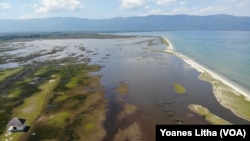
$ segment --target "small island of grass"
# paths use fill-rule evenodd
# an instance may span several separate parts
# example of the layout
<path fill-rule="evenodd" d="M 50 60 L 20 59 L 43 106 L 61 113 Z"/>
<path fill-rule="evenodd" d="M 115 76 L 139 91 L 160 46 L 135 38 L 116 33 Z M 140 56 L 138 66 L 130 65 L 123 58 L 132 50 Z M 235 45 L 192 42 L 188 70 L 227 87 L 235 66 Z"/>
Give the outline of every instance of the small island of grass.
<path fill-rule="evenodd" d="M 231 123 L 225 120 L 210 112 L 207 108 L 200 105 L 194 104 L 190 104 L 188 107 L 189 109 L 195 113 L 196 113 L 201 116 L 209 122 L 216 125 L 230 125 Z"/>
<path fill-rule="evenodd" d="M 174 89 L 177 94 L 184 94 L 186 91 L 185 87 L 182 85 L 178 83 L 174 82 L 172 83 L 174 88 Z"/>

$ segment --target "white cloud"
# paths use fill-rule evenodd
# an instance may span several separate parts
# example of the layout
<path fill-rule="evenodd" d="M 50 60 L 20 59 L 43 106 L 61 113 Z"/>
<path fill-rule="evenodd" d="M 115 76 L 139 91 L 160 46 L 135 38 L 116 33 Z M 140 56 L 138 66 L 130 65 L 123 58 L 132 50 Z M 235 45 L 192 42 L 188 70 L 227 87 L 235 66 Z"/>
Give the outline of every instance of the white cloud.
<path fill-rule="evenodd" d="M 155 10 L 151 10 L 148 15 L 161 15 L 165 14 L 164 10 L 160 9 L 153 9 Z"/>
<path fill-rule="evenodd" d="M 12 6 L 8 3 L 0 3 L 0 8 L 5 9 L 10 9 L 11 7 Z"/>
<path fill-rule="evenodd" d="M 154 15 L 166 15 L 167 13 L 162 9 L 154 9 L 152 10 L 151 10 L 148 12 L 144 14 L 139 15 L 141 16 L 145 16 Z"/>
<path fill-rule="evenodd" d="M 136 9 L 144 6 L 147 0 L 122 0 L 121 7 L 121 8 L 128 9 Z"/>
<path fill-rule="evenodd" d="M 172 13 L 177 14 L 181 13 L 181 14 L 188 11 L 189 10 L 185 7 L 179 7 L 181 8 L 177 8 L 173 9 Z"/>
<path fill-rule="evenodd" d="M 202 14 L 212 14 L 225 11 L 230 8 L 223 6 L 219 7 L 209 6 L 204 8 L 203 8 L 199 10 L 199 13 Z"/>
<path fill-rule="evenodd" d="M 200 13 L 206 13 L 216 10 L 215 7 L 211 6 L 207 7 L 206 7 L 199 10 Z"/>
<path fill-rule="evenodd" d="M 22 6 L 24 7 L 31 8 L 35 9 L 38 8 L 38 4 L 28 3 L 27 3 Z"/>
<path fill-rule="evenodd" d="M 72 12 L 80 10 L 83 6 L 79 0 L 41 0 L 39 5 L 35 4 L 28 4 L 25 6 L 30 6 L 34 8 L 36 8 L 35 9 L 34 13 L 30 14 L 24 15 L 21 16 L 22 19 L 31 18 L 43 17 L 46 14 L 50 13 L 67 12 Z"/>
<path fill-rule="evenodd" d="M 42 0 L 41 3 L 42 6 L 37 9 L 37 12 L 47 13 L 48 12 L 55 12 L 66 11 L 64 10 L 69 11 L 76 11 L 80 9 L 81 8 L 81 4 L 79 0 Z"/>
<path fill-rule="evenodd" d="M 156 3 L 158 5 L 168 5 L 176 2 L 176 0 L 157 0 Z"/>

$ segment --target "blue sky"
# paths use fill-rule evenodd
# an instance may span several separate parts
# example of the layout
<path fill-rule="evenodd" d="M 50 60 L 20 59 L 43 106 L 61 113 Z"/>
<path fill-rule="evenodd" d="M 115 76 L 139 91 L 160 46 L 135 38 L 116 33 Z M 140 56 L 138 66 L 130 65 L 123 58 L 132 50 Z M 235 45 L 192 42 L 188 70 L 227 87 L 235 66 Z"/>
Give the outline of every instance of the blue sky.
<path fill-rule="evenodd" d="M 139 16 L 154 15 L 171 15 L 178 14 L 201 15 L 226 14 L 238 16 L 250 16 L 250 0 L 0 0 L 0 19 L 26 19 L 33 18 L 56 17 L 74 17 L 96 19 L 103 19 L 117 17 Z"/>

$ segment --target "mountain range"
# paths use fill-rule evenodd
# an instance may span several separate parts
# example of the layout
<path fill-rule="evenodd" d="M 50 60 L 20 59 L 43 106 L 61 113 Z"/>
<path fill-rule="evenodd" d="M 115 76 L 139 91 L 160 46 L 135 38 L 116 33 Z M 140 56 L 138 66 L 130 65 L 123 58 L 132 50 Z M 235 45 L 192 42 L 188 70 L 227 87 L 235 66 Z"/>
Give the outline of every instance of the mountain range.
<path fill-rule="evenodd" d="M 228 15 L 210 15 L 206 16 L 184 15 L 153 15 L 149 16 L 127 17 L 119 17 L 108 19 L 89 19 L 66 17 L 57 17 L 47 18 L 18 20 L 4 19 L 0 19 L 0 33 L 17 32 L 125 32 L 160 31 L 194 31 L 198 30 L 215 31 L 250 31 L 250 17 L 244 17 Z"/>

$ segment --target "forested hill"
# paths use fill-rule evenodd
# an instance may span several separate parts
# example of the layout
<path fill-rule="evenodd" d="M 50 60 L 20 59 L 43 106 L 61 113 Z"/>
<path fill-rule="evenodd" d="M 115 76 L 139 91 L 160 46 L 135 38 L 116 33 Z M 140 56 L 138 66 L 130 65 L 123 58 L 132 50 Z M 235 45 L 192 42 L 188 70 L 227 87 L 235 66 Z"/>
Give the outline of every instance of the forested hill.
<path fill-rule="evenodd" d="M 182 30 L 186 31 L 193 30 L 202 30 L 237 31 L 250 31 L 250 17 L 240 17 L 228 15 L 218 15 L 202 16 L 180 15 L 154 15 L 150 16 L 128 17 L 124 18 L 120 17 L 109 19 L 98 19 L 100 20 L 88 19 L 74 18 L 64 17 L 46 18 L 38 19 L 14 20 L 0 19 L 0 33 L 11 32 L 61 32 L 65 31 L 90 32 L 118 32 L 141 31 L 171 31 Z"/>

